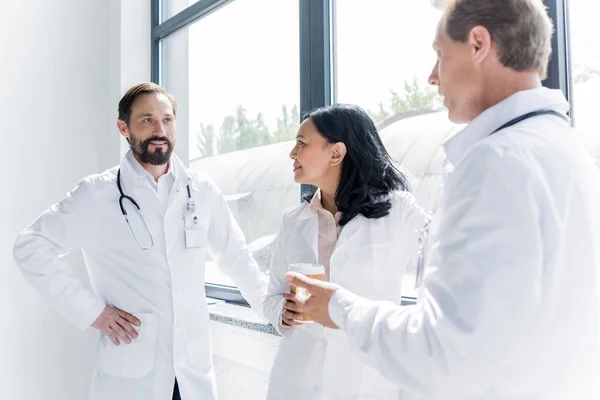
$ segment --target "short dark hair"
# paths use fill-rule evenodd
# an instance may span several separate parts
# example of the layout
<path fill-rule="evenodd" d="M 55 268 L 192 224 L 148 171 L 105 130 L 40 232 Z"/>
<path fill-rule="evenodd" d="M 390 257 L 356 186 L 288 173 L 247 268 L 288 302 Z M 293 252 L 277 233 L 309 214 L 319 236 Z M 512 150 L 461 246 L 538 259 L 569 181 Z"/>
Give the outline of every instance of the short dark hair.
<path fill-rule="evenodd" d="M 368 218 L 380 218 L 388 215 L 392 205 L 390 195 L 393 191 L 400 190 L 409 191 L 409 185 L 406 176 L 397 169 L 384 146 L 373 121 L 364 110 L 355 105 L 343 104 L 338 104 L 321 108 L 310 112 L 304 116 L 303 120 L 310 118 L 320 134 L 330 143 L 336 143 L 341 142 L 345 144 L 347 151 L 342 163 L 342 170 L 341 179 L 335 195 L 335 203 L 338 209 L 342 214 L 339 224 L 343 226 L 360 214 Z"/>
<path fill-rule="evenodd" d="M 467 41 L 470 31 L 477 26 L 483 26 L 488 30 L 493 41 L 497 44 L 499 61 L 505 66 L 520 72 L 531 71 L 537 71 L 542 78 L 546 77 L 548 65 L 551 53 L 551 42 L 553 31 L 553 24 L 541 0 L 455 0 L 447 3 L 443 24 L 444 30 L 452 40 L 463 43 Z"/>
<path fill-rule="evenodd" d="M 143 82 L 132 87 L 124 94 L 119 103 L 118 110 L 118 119 L 128 123 L 131 116 L 131 107 L 139 95 L 156 93 L 165 95 L 169 100 L 172 106 L 174 116 L 176 116 L 177 106 L 175 98 L 160 86 L 152 82 Z"/>

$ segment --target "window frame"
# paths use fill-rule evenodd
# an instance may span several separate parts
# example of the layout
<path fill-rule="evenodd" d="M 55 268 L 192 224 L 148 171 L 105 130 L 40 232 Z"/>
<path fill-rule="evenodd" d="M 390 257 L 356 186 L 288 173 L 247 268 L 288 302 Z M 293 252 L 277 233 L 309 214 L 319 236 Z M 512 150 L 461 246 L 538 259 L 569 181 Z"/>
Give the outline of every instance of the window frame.
<path fill-rule="evenodd" d="M 300 99 L 300 116 L 317 107 L 332 105 L 336 96 L 335 20 L 336 11 L 335 0 L 299 0 Z M 163 0 L 151 0 L 151 80 L 158 84 L 162 84 L 162 41 L 170 35 L 186 27 L 235 0 L 200 0 L 162 22 Z M 542 83 L 549 88 L 562 90 L 571 105 L 571 117 L 573 117 L 572 95 L 571 60 L 569 48 L 569 0 L 543 0 L 554 23 L 555 31 L 552 41 L 552 56 L 549 63 L 548 78 Z M 205 283 L 206 294 L 210 297 L 248 306 L 238 288 L 210 283 Z M 301 185 L 301 198 L 314 193 L 315 188 L 308 185 Z M 416 300 L 411 297 L 403 297 L 403 304 L 412 304 Z"/>

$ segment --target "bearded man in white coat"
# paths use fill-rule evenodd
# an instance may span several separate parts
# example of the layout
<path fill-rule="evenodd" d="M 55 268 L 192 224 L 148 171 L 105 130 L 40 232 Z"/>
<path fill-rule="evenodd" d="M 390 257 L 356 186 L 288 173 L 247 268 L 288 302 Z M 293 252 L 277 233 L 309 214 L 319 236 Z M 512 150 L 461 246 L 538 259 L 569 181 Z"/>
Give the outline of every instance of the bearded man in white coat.
<path fill-rule="evenodd" d="M 600 175 L 576 130 L 571 128 L 568 103 L 561 92 L 542 87 L 541 79 L 546 73 L 551 47 L 552 25 L 541 0 L 454 0 L 447 5 L 439 24 L 434 46 L 438 58 L 429 81 L 438 88 L 453 122 L 469 124 L 445 144 L 445 152 L 454 170 L 445 183 L 443 198 L 431 226 L 423 230 L 423 256 L 420 264 L 425 270 L 420 297 L 414 306 L 403 307 L 390 303 L 369 301 L 330 283 L 322 283 L 291 273 L 286 277 L 291 284 L 307 288 L 313 296 L 298 309 L 325 326 L 342 329 L 349 337 L 353 347 L 369 363 L 415 398 L 454 400 L 566 400 L 600 400 Z"/>
<path fill-rule="evenodd" d="M 81 331 L 91 326 L 98 330 L 98 359 L 90 396 L 91 400 L 163 400 L 198 399 L 213 400 L 217 398 L 210 343 L 209 316 L 204 286 L 205 262 L 208 255 L 234 281 L 250 304 L 261 314 L 261 301 L 266 289 L 266 277 L 260 271 L 245 243 L 243 234 L 232 216 L 220 191 L 207 175 L 187 169 L 179 158 L 172 153 L 174 147 L 177 103 L 162 87 L 152 83 L 143 83 L 130 88 L 120 101 L 117 127 L 132 147 L 120 164 L 102 173 L 85 178 L 61 200 L 42 214 L 19 237 L 14 247 L 14 256 L 24 276 L 44 298 Z M 63 258 L 66 253 L 82 249 L 93 291 L 84 288 Z"/>

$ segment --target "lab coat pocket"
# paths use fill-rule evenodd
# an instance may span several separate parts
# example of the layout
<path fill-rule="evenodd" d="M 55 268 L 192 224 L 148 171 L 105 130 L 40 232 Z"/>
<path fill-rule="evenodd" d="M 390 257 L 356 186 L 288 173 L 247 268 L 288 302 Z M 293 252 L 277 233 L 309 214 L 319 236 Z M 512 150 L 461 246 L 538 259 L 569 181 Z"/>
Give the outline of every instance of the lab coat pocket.
<path fill-rule="evenodd" d="M 155 359 L 157 338 L 157 323 L 155 314 L 145 313 L 135 315 L 141 322 L 140 327 L 135 327 L 138 332 L 138 337 L 129 344 L 122 342 L 119 346 L 115 346 L 103 333 L 100 343 L 99 356 L 98 354 L 100 370 L 106 374 L 130 378 L 144 378 L 153 368 Z"/>

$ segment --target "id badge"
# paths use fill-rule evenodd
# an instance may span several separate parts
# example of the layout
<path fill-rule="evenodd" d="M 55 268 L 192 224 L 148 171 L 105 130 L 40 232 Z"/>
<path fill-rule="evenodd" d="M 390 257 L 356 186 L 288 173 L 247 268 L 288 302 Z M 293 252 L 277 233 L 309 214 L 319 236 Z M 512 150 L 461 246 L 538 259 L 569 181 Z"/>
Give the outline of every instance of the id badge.
<path fill-rule="evenodd" d="M 425 249 L 424 249 L 422 244 L 420 242 L 419 247 L 419 249 L 417 257 L 416 276 L 415 283 L 415 289 L 419 289 L 422 283 L 424 274 L 425 264 Z"/>
<path fill-rule="evenodd" d="M 196 248 L 204 246 L 203 235 L 203 231 L 199 229 L 185 229 L 185 244 L 186 248 Z"/>
<path fill-rule="evenodd" d="M 426 262 L 426 254 L 429 250 L 430 227 L 431 217 L 426 223 L 424 227 L 418 232 L 418 246 L 417 261 L 416 270 L 415 289 L 419 289 L 422 285 L 423 278 L 424 278 Z"/>
<path fill-rule="evenodd" d="M 186 213 L 184 217 L 184 234 L 185 244 L 186 248 L 194 248 L 201 247 L 205 245 L 204 241 L 205 233 L 199 223 L 197 216 L 193 213 Z"/>

